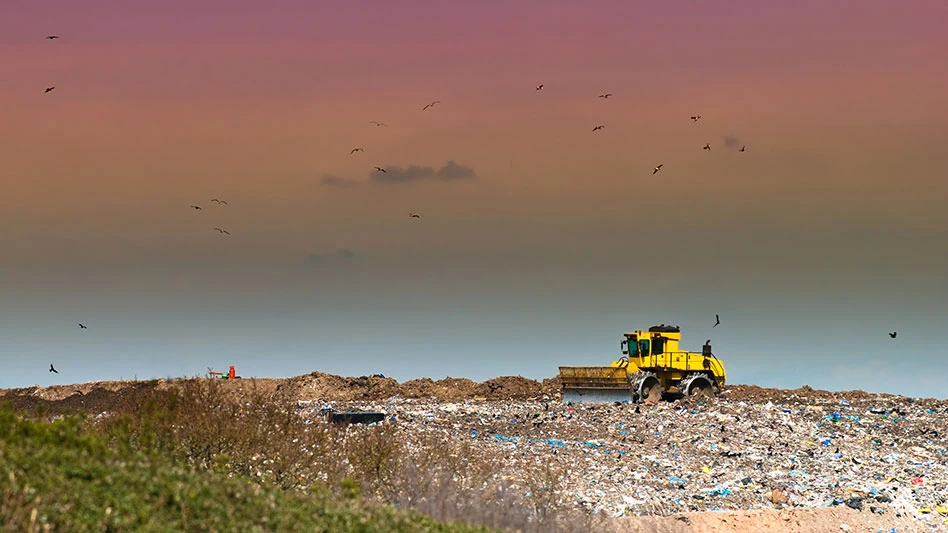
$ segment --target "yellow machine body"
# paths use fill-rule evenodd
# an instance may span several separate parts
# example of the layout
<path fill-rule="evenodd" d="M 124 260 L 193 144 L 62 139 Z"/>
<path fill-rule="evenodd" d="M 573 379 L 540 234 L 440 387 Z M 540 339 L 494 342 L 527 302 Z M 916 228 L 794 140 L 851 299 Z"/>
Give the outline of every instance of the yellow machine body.
<path fill-rule="evenodd" d="M 665 394 L 688 395 L 715 395 L 725 383 L 726 375 L 724 364 L 711 353 L 710 341 L 706 342 L 701 352 L 692 352 L 680 349 L 681 332 L 677 326 L 660 325 L 644 330 L 639 330 L 626 333 L 620 347 L 624 356 L 607 366 L 560 366 L 559 372 L 564 402 L 585 403 L 611 403 L 617 401 L 643 402 L 648 401 L 656 402 Z"/>

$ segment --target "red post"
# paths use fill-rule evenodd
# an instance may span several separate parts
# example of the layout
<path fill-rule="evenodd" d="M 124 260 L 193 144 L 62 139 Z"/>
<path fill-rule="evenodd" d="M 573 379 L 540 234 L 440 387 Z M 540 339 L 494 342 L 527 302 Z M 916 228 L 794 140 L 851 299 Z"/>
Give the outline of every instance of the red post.
<path fill-rule="evenodd" d="M 235 368 L 232 364 L 229 369 L 229 375 L 228 373 L 229 379 L 235 379 Z"/>

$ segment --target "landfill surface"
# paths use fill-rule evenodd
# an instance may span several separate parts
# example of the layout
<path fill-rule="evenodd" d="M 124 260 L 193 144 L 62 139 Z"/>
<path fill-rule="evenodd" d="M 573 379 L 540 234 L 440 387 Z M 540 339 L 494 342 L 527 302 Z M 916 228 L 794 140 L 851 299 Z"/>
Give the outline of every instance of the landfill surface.
<path fill-rule="evenodd" d="M 729 385 L 716 398 L 686 398 L 653 404 L 563 404 L 556 379 L 536 381 L 520 377 L 503 377 L 481 383 L 459 378 L 409 380 L 403 383 L 379 375 L 348 378 L 316 372 L 296 378 L 233 380 L 226 384 L 236 392 L 263 388 L 295 397 L 300 415 L 317 420 L 325 409 L 374 411 L 386 414 L 381 424 L 396 424 L 409 433 L 437 433 L 444 439 L 465 440 L 475 452 L 502 465 L 497 478 L 514 489 L 533 473 L 544 470 L 556 472 L 555 498 L 622 523 L 621 531 L 842 531 L 869 532 L 948 531 L 948 401 L 852 391 L 832 392 L 809 389 L 782 390 L 746 385 Z M 0 391 L 0 400 L 66 402 L 109 401 L 106 392 L 121 393 L 120 382 Z"/>

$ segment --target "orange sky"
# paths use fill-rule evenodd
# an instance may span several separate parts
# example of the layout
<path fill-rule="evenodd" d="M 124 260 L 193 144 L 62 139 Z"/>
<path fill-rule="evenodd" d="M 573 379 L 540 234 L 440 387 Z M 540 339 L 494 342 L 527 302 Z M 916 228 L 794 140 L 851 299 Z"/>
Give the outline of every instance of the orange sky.
<path fill-rule="evenodd" d="M 364 270 L 360 283 L 382 290 L 390 283 L 415 283 L 435 295 L 462 289 L 538 287 L 544 284 L 588 286 L 590 303 L 630 277 L 674 273 L 682 284 L 710 294 L 720 279 L 753 280 L 761 286 L 863 283 L 868 287 L 902 275 L 935 290 L 944 285 L 948 154 L 944 20 L 948 20 L 946 4 L 867 2 L 849 11 L 811 1 L 785 6 L 741 2 L 699 7 L 683 1 L 644 6 L 621 2 L 487 2 L 471 5 L 418 2 L 409 6 L 314 7 L 310 2 L 287 0 L 265 10 L 256 3 L 229 3 L 227 10 L 168 0 L 159 10 L 90 2 L 80 10 L 64 1 L 41 6 L 13 1 L 0 8 L 0 121 L 0 238 L 7 291 L 68 285 L 79 275 L 131 291 L 138 273 L 173 269 L 139 281 L 140 289 L 157 295 L 168 280 L 188 278 L 197 288 L 217 278 L 283 302 L 294 289 L 269 285 L 289 278 L 336 291 L 354 287 L 337 271 L 317 283 L 306 263 L 316 253 L 330 271 L 340 249 L 352 250 Z M 373 166 L 440 168 L 450 160 L 474 170 L 475 178 L 388 184 L 371 182 Z M 659 233 L 669 242 L 647 258 L 640 249 Z M 355 184 L 344 188 L 321 183 L 327 174 Z M 35 311 L 58 306 L 51 294 Z M 217 225 L 233 232 L 226 240 L 211 229 Z M 209 203 L 213 196 L 228 200 L 227 208 Z"/>

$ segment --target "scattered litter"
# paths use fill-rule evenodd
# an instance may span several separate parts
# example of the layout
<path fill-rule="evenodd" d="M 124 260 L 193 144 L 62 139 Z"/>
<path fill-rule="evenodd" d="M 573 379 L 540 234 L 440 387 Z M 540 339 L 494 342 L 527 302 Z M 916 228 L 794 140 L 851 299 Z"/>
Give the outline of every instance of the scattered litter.
<path fill-rule="evenodd" d="M 849 507 L 881 520 L 881 515 L 913 519 L 921 529 L 945 531 L 943 523 L 948 517 L 948 438 L 946 401 L 847 391 L 845 400 L 835 393 L 740 391 L 701 402 L 687 399 L 655 404 L 564 404 L 548 399 L 495 401 L 473 400 L 442 401 L 394 396 L 386 399 L 336 402 L 336 410 L 379 413 L 378 424 L 395 424 L 417 434 L 435 433 L 446 442 L 456 439 L 469 453 L 501 464 L 505 483 L 518 483 L 524 494 L 532 488 L 524 485 L 528 472 L 547 467 L 557 474 L 555 498 L 610 516 L 719 510 L 769 509 L 775 507 Z M 303 415 L 318 422 L 315 412 L 331 398 L 316 398 L 301 410 Z M 840 530 L 856 530 L 843 523 Z"/>

